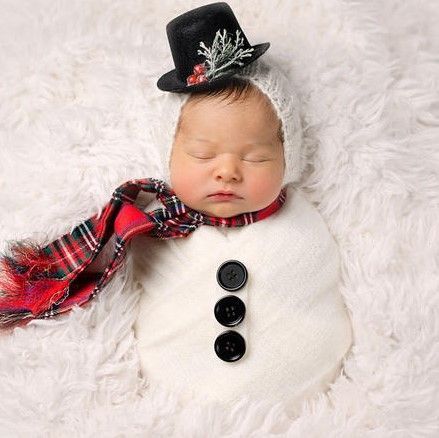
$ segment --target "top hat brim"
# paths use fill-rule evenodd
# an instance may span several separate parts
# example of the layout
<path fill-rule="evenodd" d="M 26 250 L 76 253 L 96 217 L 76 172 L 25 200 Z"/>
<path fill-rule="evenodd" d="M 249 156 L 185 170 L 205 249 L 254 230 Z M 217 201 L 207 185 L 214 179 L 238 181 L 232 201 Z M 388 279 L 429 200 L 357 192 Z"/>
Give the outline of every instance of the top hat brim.
<path fill-rule="evenodd" d="M 206 90 L 225 83 L 227 79 L 236 74 L 242 69 L 253 62 L 269 49 L 271 43 L 267 42 L 265 43 L 259 44 L 252 46 L 254 50 L 251 58 L 247 58 L 246 63 L 242 66 L 237 66 L 229 71 L 218 77 L 214 78 L 209 81 L 189 85 L 178 78 L 176 68 L 162 75 L 157 82 L 157 87 L 163 91 L 178 92 L 190 92 Z"/>

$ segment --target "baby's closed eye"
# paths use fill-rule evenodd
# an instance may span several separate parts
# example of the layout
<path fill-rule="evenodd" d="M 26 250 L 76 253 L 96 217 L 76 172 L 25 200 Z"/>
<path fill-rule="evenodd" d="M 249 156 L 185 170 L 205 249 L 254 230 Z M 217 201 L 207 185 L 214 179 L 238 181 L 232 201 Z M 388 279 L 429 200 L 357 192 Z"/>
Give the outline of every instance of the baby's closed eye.
<path fill-rule="evenodd" d="M 268 156 L 256 155 L 245 155 L 240 158 L 244 161 L 255 162 L 263 162 L 270 161 L 273 159 L 272 158 Z M 189 153 L 189 155 L 195 158 L 197 158 L 203 160 L 209 160 L 213 159 L 217 156 L 216 155 L 211 153 L 202 153 L 193 152 Z"/>
<path fill-rule="evenodd" d="M 248 155 L 250 156 L 246 156 L 242 159 L 249 161 L 258 162 L 271 161 L 271 157 L 258 155 Z"/>
<path fill-rule="evenodd" d="M 202 153 L 189 153 L 189 155 L 195 157 L 195 158 L 204 159 L 210 159 L 214 158 L 214 155 L 210 154 Z"/>

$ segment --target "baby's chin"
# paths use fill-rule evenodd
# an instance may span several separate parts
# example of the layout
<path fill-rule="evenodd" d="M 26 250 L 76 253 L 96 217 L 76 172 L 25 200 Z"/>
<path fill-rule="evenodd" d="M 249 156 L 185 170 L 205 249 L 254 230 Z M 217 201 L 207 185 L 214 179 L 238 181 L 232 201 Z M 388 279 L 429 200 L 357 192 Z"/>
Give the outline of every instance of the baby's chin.
<path fill-rule="evenodd" d="M 196 210 L 203 214 L 211 216 L 225 218 L 229 218 L 249 211 L 253 211 L 247 208 L 243 208 L 233 204 L 225 202 L 226 203 L 218 203 L 214 205 L 210 206 L 199 206 L 199 208 L 191 207 Z"/>

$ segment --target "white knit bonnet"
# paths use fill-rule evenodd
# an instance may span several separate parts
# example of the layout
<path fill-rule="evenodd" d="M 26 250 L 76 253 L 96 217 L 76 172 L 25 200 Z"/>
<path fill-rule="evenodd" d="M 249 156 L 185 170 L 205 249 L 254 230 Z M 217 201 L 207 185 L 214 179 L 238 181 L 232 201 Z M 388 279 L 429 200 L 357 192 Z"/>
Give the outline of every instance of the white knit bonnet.
<path fill-rule="evenodd" d="M 302 129 L 299 112 L 299 102 L 289 81 L 280 68 L 267 52 L 263 57 L 256 60 L 239 71 L 233 76 L 246 78 L 268 96 L 272 103 L 282 124 L 284 143 L 285 170 L 282 187 L 288 184 L 297 182 L 300 178 L 305 166 L 305 158 L 302 146 Z M 159 116 L 154 125 L 153 136 L 153 141 L 158 153 L 160 162 L 158 171 L 161 179 L 171 186 L 169 162 L 181 109 L 189 97 L 191 93 L 162 92 L 163 104 L 162 108 L 157 115 Z"/>

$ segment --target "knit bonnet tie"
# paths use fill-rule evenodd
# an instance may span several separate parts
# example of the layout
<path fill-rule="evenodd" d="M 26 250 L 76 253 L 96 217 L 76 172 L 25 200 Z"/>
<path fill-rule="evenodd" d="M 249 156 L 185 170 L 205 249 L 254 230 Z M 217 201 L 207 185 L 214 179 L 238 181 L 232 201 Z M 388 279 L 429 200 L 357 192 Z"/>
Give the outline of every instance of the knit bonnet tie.
<path fill-rule="evenodd" d="M 238 227 L 250 224 L 264 219 L 276 212 L 284 204 L 286 197 L 286 188 L 282 188 L 277 198 L 265 208 L 257 211 L 244 213 L 228 218 L 210 216 L 192 209 L 183 203 L 165 181 L 153 177 L 127 181 L 115 190 L 110 201 L 106 204 L 101 212 L 84 221 L 63 236 L 43 247 L 33 242 L 15 241 L 10 248 L 11 255 L 0 255 L 0 328 L 21 324 L 26 320 L 48 318 L 69 310 L 75 305 L 81 306 L 96 296 L 109 281 L 121 265 L 126 255 L 126 245 L 136 235 L 143 234 L 160 239 L 185 238 L 201 225 L 208 225 L 224 227 Z M 114 247 L 107 265 L 102 272 L 83 272 L 90 263 L 97 258 L 104 246 L 110 238 L 114 238 Z M 146 212 L 134 205 L 140 191 L 154 193 L 164 207 Z"/>

